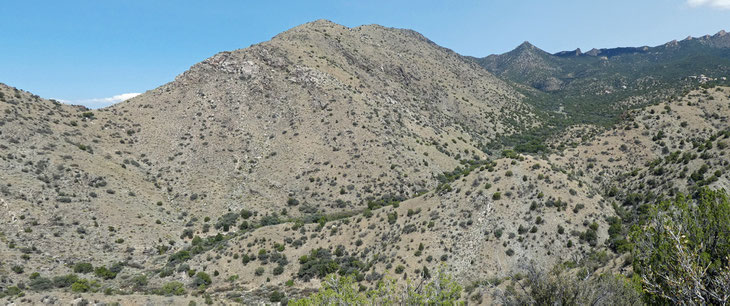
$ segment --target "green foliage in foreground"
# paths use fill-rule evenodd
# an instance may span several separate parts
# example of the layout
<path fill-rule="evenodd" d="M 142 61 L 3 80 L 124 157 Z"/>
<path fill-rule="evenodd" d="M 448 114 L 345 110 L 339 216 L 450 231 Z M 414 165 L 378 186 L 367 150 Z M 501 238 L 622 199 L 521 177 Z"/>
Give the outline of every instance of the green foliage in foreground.
<path fill-rule="evenodd" d="M 724 190 L 714 191 L 704 187 L 698 191 L 694 200 L 681 195 L 673 201 L 667 201 L 650 207 L 649 219 L 639 226 L 635 226 L 632 232 L 634 269 L 640 276 L 647 295 L 647 302 L 659 304 L 713 304 L 724 305 L 730 301 L 730 202 Z"/>
<path fill-rule="evenodd" d="M 520 276 L 503 291 L 498 290 L 496 296 L 503 305 L 642 305 L 640 289 L 624 277 L 619 275 L 605 274 L 599 274 L 589 275 L 585 269 L 568 269 L 565 265 L 559 264 L 555 266 L 550 270 L 539 269 L 534 263 L 527 267 L 525 274 Z"/>
<path fill-rule="evenodd" d="M 424 280 L 417 284 L 409 283 L 405 286 L 399 286 L 394 279 L 387 279 L 380 283 L 377 289 L 362 291 L 355 289 L 355 280 L 350 276 L 339 277 L 332 275 L 327 277 L 318 293 L 313 294 L 309 297 L 289 302 L 289 305 L 299 306 L 320 305 L 460 305 L 464 304 L 459 299 L 461 295 L 462 287 L 453 280 L 451 276 L 439 271 L 432 280 Z"/>

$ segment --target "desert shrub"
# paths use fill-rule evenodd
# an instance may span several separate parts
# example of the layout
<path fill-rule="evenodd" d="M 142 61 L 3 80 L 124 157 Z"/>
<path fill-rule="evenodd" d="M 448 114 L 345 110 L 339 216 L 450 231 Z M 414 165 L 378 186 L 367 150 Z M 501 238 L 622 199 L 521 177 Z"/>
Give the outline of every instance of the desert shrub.
<path fill-rule="evenodd" d="M 398 215 L 397 212 L 393 211 L 395 212 L 389 213 L 387 215 L 388 219 L 388 223 L 390 224 L 394 224 L 397 220 Z"/>
<path fill-rule="evenodd" d="M 579 238 L 583 241 L 587 242 L 592 246 L 596 246 L 598 237 L 597 231 L 591 228 L 589 228 L 584 232 L 580 234 Z"/>
<path fill-rule="evenodd" d="M 192 285 L 196 287 L 207 286 L 209 286 L 212 282 L 212 280 L 210 276 L 206 273 L 201 271 L 196 274 L 194 279 Z"/>
<path fill-rule="evenodd" d="M 143 274 L 138 274 L 140 275 L 136 275 L 129 280 L 128 282 L 128 286 L 132 288 L 133 290 L 138 291 L 142 290 L 145 286 L 147 286 L 149 281 L 148 280 L 147 276 Z"/>
<path fill-rule="evenodd" d="M 32 279 L 29 283 L 30 288 L 35 291 L 39 291 L 48 290 L 54 288 L 54 284 L 52 280 L 48 278 L 42 277 L 37 277 Z"/>
<path fill-rule="evenodd" d="M 311 251 L 309 255 L 305 255 L 299 258 L 300 268 L 297 276 L 306 280 L 317 277 L 322 278 L 327 275 L 335 272 L 339 269 L 339 265 L 333 260 L 330 252 L 326 249 L 319 248 Z"/>
<path fill-rule="evenodd" d="M 574 213 L 578 213 L 581 209 L 585 208 L 585 205 L 581 203 L 578 204 L 577 203 L 573 210 Z"/>
<path fill-rule="evenodd" d="M 104 266 L 94 268 L 94 272 L 95 276 L 100 277 L 98 278 L 109 280 L 107 279 L 112 279 L 116 278 L 118 272 L 115 272 L 109 269 Z"/>
<path fill-rule="evenodd" d="M 266 226 L 275 225 L 281 223 L 281 222 L 277 214 L 275 213 L 271 215 L 268 215 L 268 214 L 261 218 L 260 222 L 261 226 Z"/>
<path fill-rule="evenodd" d="M 175 253 L 170 256 L 168 260 L 169 264 L 173 265 L 189 260 L 191 257 L 190 252 L 185 250 L 183 250 Z"/>
<path fill-rule="evenodd" d="M 69 274 L 67 275 L 61 276 L 57 276 L 53 278 L 53 285 L 57 288 L 64 288 L 69 287 L 78 280 L 78 276 L 74 274 Z"/>
<path fill-rule="evenodd" d="M 284 267 L 280 265 L 276 267 L 275 267 L 272 272 L 273 275 L 279 275 L 283 273 L 284 271 Z"/>
<path fill-rule="evenodd" d="M 90 281 L 86 279 L 79 279 L 71 285 L 71 291 L 77 293 L 83 293 L 97 290 L 100 285 L 95 281 Z"/>
<path fill-rule="evenodd" d="M 396 270 L 394 270 L 396 274 L 400 274 L 404 272 L 405 268 L 403 265 L 399 265 L 394 269 Z"/>
<path fill-rule="evenodd" d="M 299 201 L 297 199 L 290 197 L 287 200 L 287 205 L 290 206 L 294 206 L 299 205 Z"/>
<path fill-rule="evenodd" d="M 277 290 L 276 290 L 270 294 L 270 296 L 269 301 L 274 303 L 281 302 L 284 298 L 285 300 L 285 294 L 280 292 Z"/>
<path fill-rule="evenodd" d="M 673 201 L 665 201 L 649 207 L 648 217 L 632 230 L 631 237 L 634 247 L 632 251 L 634 271 L 640 275 L 644 290 L 650 303 L 665 304 L 723 304 L 727 302 L 730 285 L 730 226 L 730 202 L 724 190 L 714 191 L 703 187 L 698 191 L 693 199 L 680 194 Z"/>
<path fill-rule="evenodd" d="M 164 285 L 163 286 L 163 287 L 159 289 L 158 293 L 162 295 L 170 296 L 175 295 L 184 295 L 185 291 L 183 283 L 175 281 L 171 282 L 169 282 Z"/>
<path fill-rule="evenodd" d="M 355 289 L 355 279 L 351 276 L 338 277 L 333 275 L 328 276 L 322 283 L 322 288 L 316 293 L 298 300 L 290 301 L 289 305 L 297 306 L 310 305 L 435 305 L 451 305 L 458 304 L 462 289 L 460 285 L 449 275 L 439 271 L 434 277 L 422 280 L 422 285 L 401 287 L 397 285 L 395 280 L 390 279 L 380 282 L 376 289 L 368 290 Z"/>
<path fill-rule="evenodd" d="M 11 267 L 11 270 L 17 274 L 22 274 L 24 271 L 24 267 L 19 265 L 15 265 Z"/>
<path fill-rule="evenodd" d="M 216 229 L 223 229 L 223 231 L 229 231 L 230 227 L 235 225 L 238 219 L 239 215 L 239 214 L 230 212 L 232 213 L 227 213 L 219 218 L 215 226 Z"/>
<path fill-rule="evenodd" d="M 641 292 L 622 276 L 616 276 L 608 274 L 598 275 L 589 275 L 582 277 L 568 270 L 562 265 L 556 265 L 553 269 L 546 271 L 540 269 L 533 263 L 527 267 L 522 280 L 517 280 L 507 286 L 505 290 L 498 290 L 496 295 L 502 304 L 507 305 L 643 305 L 641 298 Z"/>
<path fill-rule="evenodd" d="M 497 239 L 501 238 L 501 237 L 503 234 L 503 229 L 500 228 L 500 229 L 495 230 L 494 234 Z"/>

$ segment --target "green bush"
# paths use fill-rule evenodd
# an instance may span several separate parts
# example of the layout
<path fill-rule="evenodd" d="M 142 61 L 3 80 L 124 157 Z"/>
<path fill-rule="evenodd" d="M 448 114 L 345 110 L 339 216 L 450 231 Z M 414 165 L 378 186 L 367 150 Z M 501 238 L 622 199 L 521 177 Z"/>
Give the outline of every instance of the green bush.
<path fill-rule="evenodd" d="M 502 305 L 643 305 L 641 298 L 641 292 L 622 276 L 616 276 L 609 274 L 595 275 L 586 277 L 582 277 L 568 270 L 562 265 L 556 265 L 552 270 L 546 271 L 539 269 L 534 263 L 528 266 L 519 285 L 514 283 L 508 285 L 504 291 L 497 295 Z"/>
<path fill-rule="evenodd" d="M 300 268 L 298 272 L 298 277 L 307 280 L 314 278 L 321 278 L 327 275 L 335 272 L 340 268 L 338 263 L 334 260 L 332 258 L 330 251 L 326 249 L 319 248 L 311 251 L 309 255 L 304 255 L 299 258 Z"/>
<path fill-rule="evenodd" d="M 22 274 L 24 271 L 24 267 L 19 265 L 15 265 L 11 267 L 11 270 L 17 274 Z"/>
<path fill-rule="evenodd" d="M 159 291 L 160 295 L 170 296 L 174 295 L 178 296 L 183 295 L 186 293 L 184 288 L 184 284 L 180 282 L 174 281 L 173 282 L 169 282 L 164 285 L 163 286 Z"/>
<path fill-rule="evenodd" d="M 102 267 L 97 267 L 94 271 L 95 276 L 99 277 L 99 278 L 107 280 L 116 278 L 117 273 L 110 270 L 104 266 L 100 266 Z"/>
<path fill-rule="evenodd" d="M 175 253 L 170 256 L 168 260 L 169 264 L 174 265 L 181 263 L 190 259 L 191 257 L 190 252 L 188 251 L 183 250 Z"/>
<path fill-rule="evenodd" d="M 96 282 L 87 280 L 88 279 L 79 279 L 71 285 L 71 288 L 72 292 L 79 293 L 83 293 L 91 291 L 97 287 L 99 286 Z"/>
<path fill-rule="evenodd" d="M 73 271 L 76 273 L 86 274 L 90 273 L 94 271 L 94 268 L 92 264 L 90 263 L 76 263 L 73 268 Z"/>
<path fill-rule="evenodd" d="M 727 288 L 730 288 L 730 230 L 730 202 L 724 190 L 716 191 L 705 188 L 699 189 L 693 199 L 680 194 L 672 201 L 665 201 L 649 207 L 648 218 L 632 230 L 631 237 L 634 247 L 632 251 L 634 271 L 641 276 L 643 286 L 650 303 L 663 304 L 724 304 L 723 296 L 727 296 Z"/>
<path fill-rule="evenodd" d="M 404 272 L 405 268 L 403 265 L 398 265 L 395 269 L 395 273 L 398 274 L 400 274 Z"/>
<path fill-rule="evenodd" d="M 69 287 L 78 280 L 78 276 L 74 274 L 69 274 L 67 275 L 61 276 L 57 276 L 53 278 L 53 285 L 57 288 L 65 288 Z"/>
<path fill-rule="evenodd" d="M 285 294 L 280 292 L 277 290 L 275 290 L 275 291 L 271 293 L 269 300 L 274 303 L 281 302 L 284 298 L 285 300 Z"/>
<path fill-rule="evenodd" d="M 54 284 L 52 280 L 44 277 L 38 277 L 33 279 L 32 279 L 29 284 L 30 288 L 35 291 L 39 291 L 48 290 L 54 288 Z"/>
<path fill-rule="evenodd" d="M 241 217 L 244 219 L 248 219 L 254 214 L 250 211 L 245 209 L 241 211 Z"/>
<path fill-rule="evenodd" d="M 297 306 L 324 305 L 453 305 L 457 304 L 461 295 L 462 288 L 451 276 L 440 271 L 432 279 L 424 279 L 422 286 L 410 286 L 402 287 L 397 285 L 395 280 L 389 279 L 379 283 L 378 288 L 371 290 L 360 290 L 355 288 L 355 279 L 351 276 L 338 277 L 330 274 L 323 282 L 321 289 L 316 293 L 298 300 L 290 301 L 288 305 Z"/>
<path fill-rule="evenodd" d="M 501 237 L 503 234 L 503 229 L 500 228 L 500 229 L 495 230 L 494 234 L 497 239 L 501 238 Z"/>
<path fill-rule="evenodd" d="M 287 205 L 290 206 L 294 206 L 299 205 L 299 201 L 297 199 L 290 197 L 287 200 Z"/>
<path fill-rule="evenodd" d="M 193 281 L 193 286 L 197 287 L 204 286 L 208 286 L 212 284 L 212 280 L 210 276 L 206 273 L 201 271 L 197 273 L 194 280 Z"/>
<path fill-rule="evenodd" d="M 388 223 L 390 224 L 394 224 L 397 220 L 398 215 L 397 212 L 393 211 L 395 212 L 389 213 L 387 214 L 388 218 Z"/>
<path fill-rule="evenodd" d="M 239 216 L 239 214 L 234 213 L 230 212 L 232 213 L 227 213 L 219 218 L 216 224 L 215 223 L 215 228 L 220 230 L 221 229 L 224 231 L 229 231 L 230 227 L 235 226 Z"/>
<path fill-rule="evenodd" d="M 143 274 L 139 274 L 131 278 L 128 283 L 131 288 L 136 291 L 140 291 L 143 288 L 148 285 L 148 280 L 147 276 Z"/>

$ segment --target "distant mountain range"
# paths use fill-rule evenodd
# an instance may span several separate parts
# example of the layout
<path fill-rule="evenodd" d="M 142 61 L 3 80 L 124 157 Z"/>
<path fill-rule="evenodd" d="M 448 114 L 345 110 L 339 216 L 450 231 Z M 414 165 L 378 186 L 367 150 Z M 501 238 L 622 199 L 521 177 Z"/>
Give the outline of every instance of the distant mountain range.
<path fill-rule="evenodd" d="M 561 128 L 574 124 L 595 124 L 604 125 L 613 123 L 617 117 L 627 109 L 646 105 L 677 96 L 701 84 L 730 84 L 730 35 L 723 30 L 716 34 L 695 38 L 689 37 L 681 41 L 672 41 L 659 46 L 594 49 L 584 53 L 580 49 L 550 54 L 526 42 L 509 52 L 502 54 L 473 59 L 485 68 L 499 77 L 516 85 L 527 97 L 526 102 L 543 111 L 546 119 L 553 125 Z M 513 140 L 517 144 L 535 139 L 529 136 L 522 140 Z"/>

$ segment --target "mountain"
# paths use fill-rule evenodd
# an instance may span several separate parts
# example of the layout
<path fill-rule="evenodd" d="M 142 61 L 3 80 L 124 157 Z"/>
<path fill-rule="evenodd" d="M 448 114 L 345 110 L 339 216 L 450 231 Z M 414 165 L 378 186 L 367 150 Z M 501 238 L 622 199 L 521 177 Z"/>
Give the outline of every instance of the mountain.
<path fill-rule="evenodd" d="M 172 82 L 129 101 L 102 110 L 106 114 L 129 119 L 126 129 L 135 131 L 126 142 L 129 149 L 147 155 L 151 162 L 150 179 L 157 178 L 170 199 L 187 203 L 191 194 L 198 193 L 217 209 L 253 208 L 264 213 L 280 212 L 289 198 L 329 211 L 361 209 L 368 198 L 409 197 L 422 190 L 435 187 L 434 177 L 459 165 L 460 159 L 484 159 L 483 146 L 501 135 L 513 134 L 538 124 L 529 106 L 524 105 L 519 94 L 506 84 L 452 51 L 439 47 L 416 32 L 371 25 L 351 29 L 321 20 L 286 31 L 267 42 L 245 49 L 220 53 L 192 67 Z M 511 118 L 499 116 L 510 112 Z"/>
<path fill-rule="evenodd" d="M 492 55 L 476 60 L 485 68 L 501 77 L 511 80 L 519 80 L 533 87 L 546 91 L 552 91 L 560 89 L 562 82 L 553 76 L 561 72 L 561 64 L 560 59 L 536 47 L 528 42 L 524 42 L 512 51 L 499 55 Z"/>
<path fill-rule="evenodd" d="M 292 220 L 314 221 L 359 213 L 371 203 L 395 203 L 437 188 L 441 176 L 467 164 L 486 162 L 485 143 L 539 125 L 531 107 L 521 102 L 521 94 L 471 61 L 436 45 L 416 32 L 373 25 L 348 28 L 321 19 L 281 33 L 269 41 L 240 50 L 222 52 L 194 66 L 169 83 L 117 105 L 98 110 L 64 105 L 3 85 L 1 143 L 4 152 L 2 162 L 2 201 L 8 213 L 2 215 L 6 250 L 26 268 L 18 277 L 37 271 L 54 275 L 67 273 L 68 265 L 83 262 L 109 267 L 120 261 L 142 272 L 163 268 L 169 255 L 190 246 L 192 236 L 215 237 L 217 233 L 232 233 L 240 228 L 224 226 L 227 212 L 251 212 L 251 228 Z"/>
<path fill-rule="evenodd" d="M 616 118 L 628 109 L 656 103 L 665 99 L 683 95 L 687 90 L 708 82 L 727 85 L 730 74 L 730 36 L 723 31 L 713 35 L 670 42 L 656 47 L 594 49 L 587 52 L 567 51 L 550 54 L 526 43 L 507 53 L 474 60 L 494 74 L 510 82 L 525 86 L 522 91 L 528 98 L 525 102 L 543 111 L 549 126 L 557 126 L 550 134 L 575 124 L 588 124 L 606 126 L 616 122 Z M 513 139 L 511 145 L 535 138 L 529 136 L 522 139 Z M 541 128 L 531 133 L 541 133 L 547 130 Z M 545 134 L 537 138 L 547 138 Z"/>
<path fill-rule="evenodd" d="M 19 304 L 119 303 L 126 304 L 237 303 L 250 304 L 275 303 L 304 297 L 329 284 L 327 274 L 350 275 L 363 293 L 391 280 L 398 284 L 436 281 L 439 270 L 463 286 L 462 300 L 483 304 L 508 303 L 508 295 L 525 286 L 535 269 L 562 269 L 608 287 L 586 289 L 613 296 L 631 288 L 625 279 L 642 272 L 631 267 L 630 228 L 641 228 L 653 206 L 679 194 L 695 195 L 704 188 L 719 190 L 730 187 L 726 149 L 730 135 L 730 87 L 717 86 L 722 80 L 675 78 L 680 73 L 723 70 L 728 37 L 724 33 L 651 48 L 619 48 L 549 54 L 526 42 L 514 51 L 481 59 L 468 58 L 439 46 L 414 31 L 371 25 L 348 28 L 322 19 L 294 28 L 248 48 L 218 53 L 185 71 L 171 82 L 124 102 L 98 110 L 66 105 L 0 83 L 0 301 Z M 597 95 L 588 90 L 615 78 L 633 81 L 619 100 L 610 94 Z M 636 82 L 656 93 L 651 100 Z M 612 297 L 596 304 L 619 303 Z M 618 283 L 604 283 L 606 274 Z M 525 139 L 529 145 L 509 146 Z"/>

